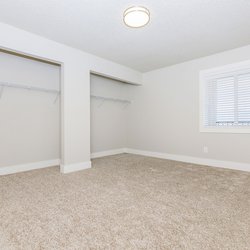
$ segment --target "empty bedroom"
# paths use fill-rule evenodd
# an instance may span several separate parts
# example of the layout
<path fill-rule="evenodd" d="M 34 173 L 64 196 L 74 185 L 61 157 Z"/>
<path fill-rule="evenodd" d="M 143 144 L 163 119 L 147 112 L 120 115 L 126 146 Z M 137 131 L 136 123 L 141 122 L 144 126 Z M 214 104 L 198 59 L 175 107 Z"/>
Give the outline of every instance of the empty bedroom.
<path fill-rule="evenodd" d="M 0 0 L 0 250 L 55 250 L 110 249 L 219 250 L 250 250 L 250 0 L 107 0 Z"/>

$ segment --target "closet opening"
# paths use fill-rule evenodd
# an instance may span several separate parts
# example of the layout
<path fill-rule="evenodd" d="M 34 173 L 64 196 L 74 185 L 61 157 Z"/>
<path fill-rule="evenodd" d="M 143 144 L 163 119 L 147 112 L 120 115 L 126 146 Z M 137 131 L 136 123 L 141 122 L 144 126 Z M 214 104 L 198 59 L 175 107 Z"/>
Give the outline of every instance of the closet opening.
<path fill-rule="evenodd" d="M 135 84 L 126 82 L 96 73 L 91 72 L 90 77 L 90 97 L 91 101 L 90 110 L 90 125 L 91 157 L 92 159 L 104 156 L 125 153 L 128 141 L 129 123 L 129 113 L 132 103 L 132 95 Z"/>
<path fill-rule="evenodd" d="M 1 154 L 0 161 L 0 168 L 4 168 L 7 173 L 12 173 L 13 169 L 17 172 L 33 169 L 54 166 L 59 166 L 61 157 L 61 100 L 60 96 L 61 90 L 61 65 L 56 63 L 4 50 L 0 50 L 0 143 L 0 150 Z"/>

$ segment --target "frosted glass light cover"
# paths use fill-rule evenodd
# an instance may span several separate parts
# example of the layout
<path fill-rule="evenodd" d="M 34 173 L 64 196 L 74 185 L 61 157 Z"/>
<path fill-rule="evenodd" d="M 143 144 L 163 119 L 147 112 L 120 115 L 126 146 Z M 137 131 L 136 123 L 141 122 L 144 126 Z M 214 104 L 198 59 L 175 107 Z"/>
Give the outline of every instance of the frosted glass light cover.
<path fill-rule="evenodd" d="M 130 27 L 135 28 L 143 27 L 144 26 L 149 22 L 150 18 L 150 13 L 148 9 L 144 7 L 136 6 L 135 7 L 131 7 L 125 10 L 123 19 L 125 24 Z"/>

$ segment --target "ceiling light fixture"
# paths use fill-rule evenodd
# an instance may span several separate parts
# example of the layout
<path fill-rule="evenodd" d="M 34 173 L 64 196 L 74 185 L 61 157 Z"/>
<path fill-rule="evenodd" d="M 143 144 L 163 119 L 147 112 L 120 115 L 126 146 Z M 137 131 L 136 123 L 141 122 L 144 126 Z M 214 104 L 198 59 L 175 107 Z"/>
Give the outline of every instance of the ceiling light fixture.
<path fill-rule="evenodd" d="M 124 11 L 123 19 L 125 24 L 129 27 L 135 28 L 139 28 L 144 26 L 149 23 L 150 17 L 150 13 L 148 9 L 144 7 L 140 6 L 134 6 L 129 8 Z"/>

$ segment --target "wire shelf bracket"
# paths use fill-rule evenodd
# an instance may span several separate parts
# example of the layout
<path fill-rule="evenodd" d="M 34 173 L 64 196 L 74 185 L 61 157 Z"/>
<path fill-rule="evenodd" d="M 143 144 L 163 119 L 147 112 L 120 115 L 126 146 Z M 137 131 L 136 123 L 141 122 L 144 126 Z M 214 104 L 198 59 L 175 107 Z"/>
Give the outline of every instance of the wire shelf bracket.
<path fill-rule="evenodd" d="M 40 91 L 42 92 L 56 94 L 56 99 L 55 97 L 54 103 L 56 103 L 59 97 L 60 93 L 60 91 L 59 90 L 49 89 L 37 87 L 30 86 L 28 85 L 18 84 L 6 82 L 0 82 L 0 88 L 1 86 L 0 93 L 0 98 L 2 97 L 4 90 L 4 88 L 8 87 L 11 88 L 15 88 L 28 90 L 35 91 Z"/>
<path fill-rule="evenodd" d="M 128 106 L 126 105 L 133 103 L 129 100 L 117 98 L 108 97 L 96 95 L 91 95 L 91 97 L 97 99 L 101 100 L 101 102 L 100 106 L 106 101 L 110 101 L 124 103 L 124 106 Z"/>

